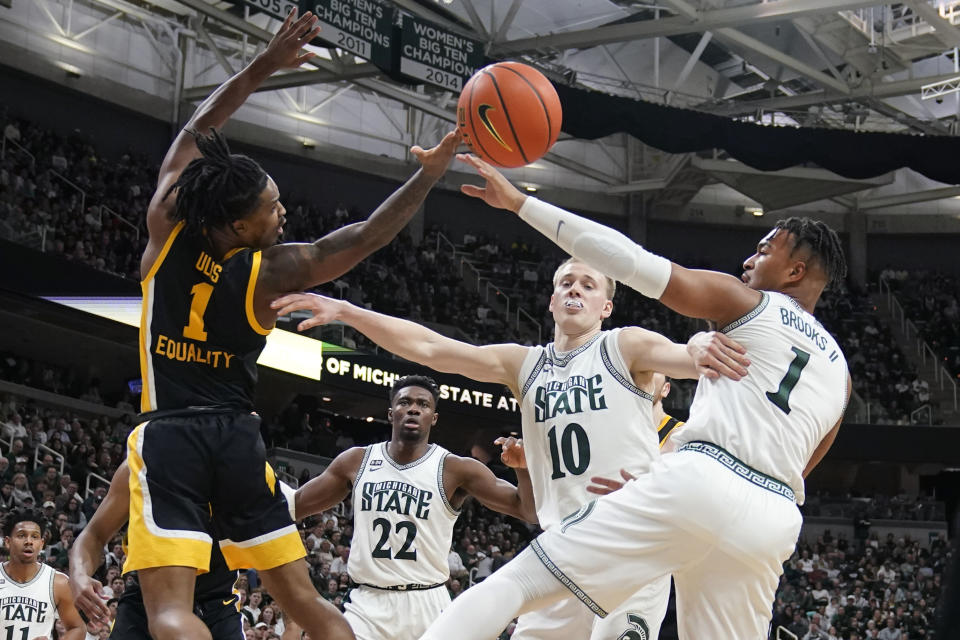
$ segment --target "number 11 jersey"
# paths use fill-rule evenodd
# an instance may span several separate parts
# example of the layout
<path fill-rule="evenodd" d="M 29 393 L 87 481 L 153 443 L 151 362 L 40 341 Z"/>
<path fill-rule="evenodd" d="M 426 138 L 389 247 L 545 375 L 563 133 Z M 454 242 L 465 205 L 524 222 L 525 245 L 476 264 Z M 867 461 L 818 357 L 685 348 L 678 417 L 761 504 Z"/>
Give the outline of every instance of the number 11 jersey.
<path fill-rule="evenodd" d="M 594 475 L 620 479 L 620 468 L 635 474 L 647 472 L 651 462 L 659 457 L 658 439 L 652 412 L 653 396 L 636 386 L 620 353 L 618 341 L 621 328 L 601 332 L 576 349 L 566 353 L 558 353 L 552 344 L 530 348 L 520 370 L 519 383 L 523 438 L 528 470 L 530 474 L 540 527 L 549 529 L 596 497 L 585 489 Z"/>

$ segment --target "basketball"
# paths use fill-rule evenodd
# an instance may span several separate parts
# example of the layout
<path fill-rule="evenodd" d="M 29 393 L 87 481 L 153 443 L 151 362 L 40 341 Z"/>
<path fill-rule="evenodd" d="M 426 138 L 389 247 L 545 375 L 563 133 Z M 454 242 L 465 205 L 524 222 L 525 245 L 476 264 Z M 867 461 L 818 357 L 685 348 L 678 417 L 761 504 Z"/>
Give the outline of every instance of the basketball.
<path fill-rule="evenodd" d="M 550 81 L 539 71 L 525 64 L 507 61 L 490 65 L 479 70 L 470 79 L 461 92 L 458 104 L 458 126 L 465 142 L 476 155 L 496 166 L 507 168 L 520 167 L 531 163 L 545 155 L 556 141 L 561 127 L 562 111 L 558 95 Z"/>

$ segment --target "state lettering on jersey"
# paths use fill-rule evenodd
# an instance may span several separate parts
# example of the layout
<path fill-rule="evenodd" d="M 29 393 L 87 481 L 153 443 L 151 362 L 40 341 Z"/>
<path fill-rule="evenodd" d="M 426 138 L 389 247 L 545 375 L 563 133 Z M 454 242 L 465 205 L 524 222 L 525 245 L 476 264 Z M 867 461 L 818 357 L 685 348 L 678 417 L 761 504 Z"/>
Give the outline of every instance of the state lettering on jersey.
<path fill-rule="evenodd" d="M 170 360 L 185 362 L 192 362 L 207 365 L 214 369 L 229 368 L 236 355 L 223 350 L 210 349 L 192 342 L 172 339 L 164 334 L 158 335 L 154 353 Z"/>
<path fill-rule="evenodd" d="M 45 623 L 50 603 L 23 596 L 10 596 L 8 597 L 0 598 L 0 611 L 5 622 L 20 621 L 31 623 Z"/>
<path fill-rule="evenodd" d="M 575 375 L 563 381 L 549 381 L 542 385 L 537 387 L 534 400 L 535 422 L 546 422 L 560 415 L 572 415 L 581 413 L 588 410 L 594 411 L 607 409 L 606 401 L 603 395 L 602 383 L 603 379 L 601 373 L 590 377 Z"/>
<path fill-rule="evenodd" d="M 779 308 L 782 325 L 792 328 L 805 336 L 822 351 L 825 351 L 828 344 L 828 340 L 827 336 L 822 334 L 817 326 L 809 322 L 800 314 L 793 310 L 781 306 Z"/>
<path fill-rule="evenodd" d="M 421 489 L 410 484 L 398 481 L 385 481 L 381 482 L 364 482 L 361 492 L 361 511 L 394 512 L 401 515 L 415 517 L 419 519 L 428 519 L 430 511 L 430 501 L 433 495 L 432 491 Z"/>
<path fill-rule="evenodd" d="M 201 251 L 196 264 L 195 263 L 195 268 L 209 278 L 212 283 L 217 283 L 220 274 L 222 270 L 222 266 L 219 264 L 210 256 L 205 252 Z"/>

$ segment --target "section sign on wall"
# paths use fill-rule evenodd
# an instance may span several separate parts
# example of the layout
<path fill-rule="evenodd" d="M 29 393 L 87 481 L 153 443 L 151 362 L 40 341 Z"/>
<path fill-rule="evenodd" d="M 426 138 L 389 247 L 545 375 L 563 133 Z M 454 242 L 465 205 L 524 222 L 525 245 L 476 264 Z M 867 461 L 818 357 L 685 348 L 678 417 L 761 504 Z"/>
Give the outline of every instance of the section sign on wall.
<path fill-rule="evenodd" d="M 301 0 L 301 12 L 312 11 L 319 19 L 318 25 L 322 28 L 318 38 L 330 44 L 368 60 L 380 68 L 388 70 L 391 68 L 391 39 L 394 9 L 377 0 Z"/>
<path fill-rule="evenodd" d="M 401 39 L 400 72 L 408 76 L 457 92 L 461 90 L 464 84 L 476 70 L 484 65 L 485 57 L 481 43 L 409 14 L 401 13 L 402 18 Z"/>
<path fill-rule="evenodd" d="M 293 0 L 243 0 L 244 3 L 254 9 L 258 9 L 279 20 L 285 20 L 292 9 L 298 6 L 297 2 Z"/>

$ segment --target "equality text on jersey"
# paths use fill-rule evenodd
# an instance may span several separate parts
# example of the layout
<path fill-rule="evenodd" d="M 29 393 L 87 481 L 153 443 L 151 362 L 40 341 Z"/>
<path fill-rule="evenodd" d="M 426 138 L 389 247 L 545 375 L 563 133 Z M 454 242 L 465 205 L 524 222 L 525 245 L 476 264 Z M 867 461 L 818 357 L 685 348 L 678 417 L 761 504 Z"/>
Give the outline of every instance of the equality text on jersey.
<path fill-rule="evenodd" d="M 433 495 L 432 491 L 422 489 L 405 482 L 391 480 L 379 482 L 364 482 L 361 491 L 361 511 L 394 512 L 401 515 L 413 516 L 419 519 L 427 519 L 430 511 L 430 501 Z"/>
<path fill-rule="evenodd" d="M 42 623 L 46 621 L 49 606 L 48 602 L 41 601 L 25 596 L 11 596 L 0 598 L 0 612 L 4 621 L 8 622 L 17 621 L 22 621 L 30 623 Z"/>
<path fill-rule="evenodd" d="M 588 410 L 593 411 L 607 409 L 602 387 L 603 379 L 601 373 L 590 377 L 575 375 L 563 381 L 553 380 L 537 387 L 534 400 L 535 422 L 544 422 L 550 420 L 559 415 L 569 415 L 578 414 Z"/>

